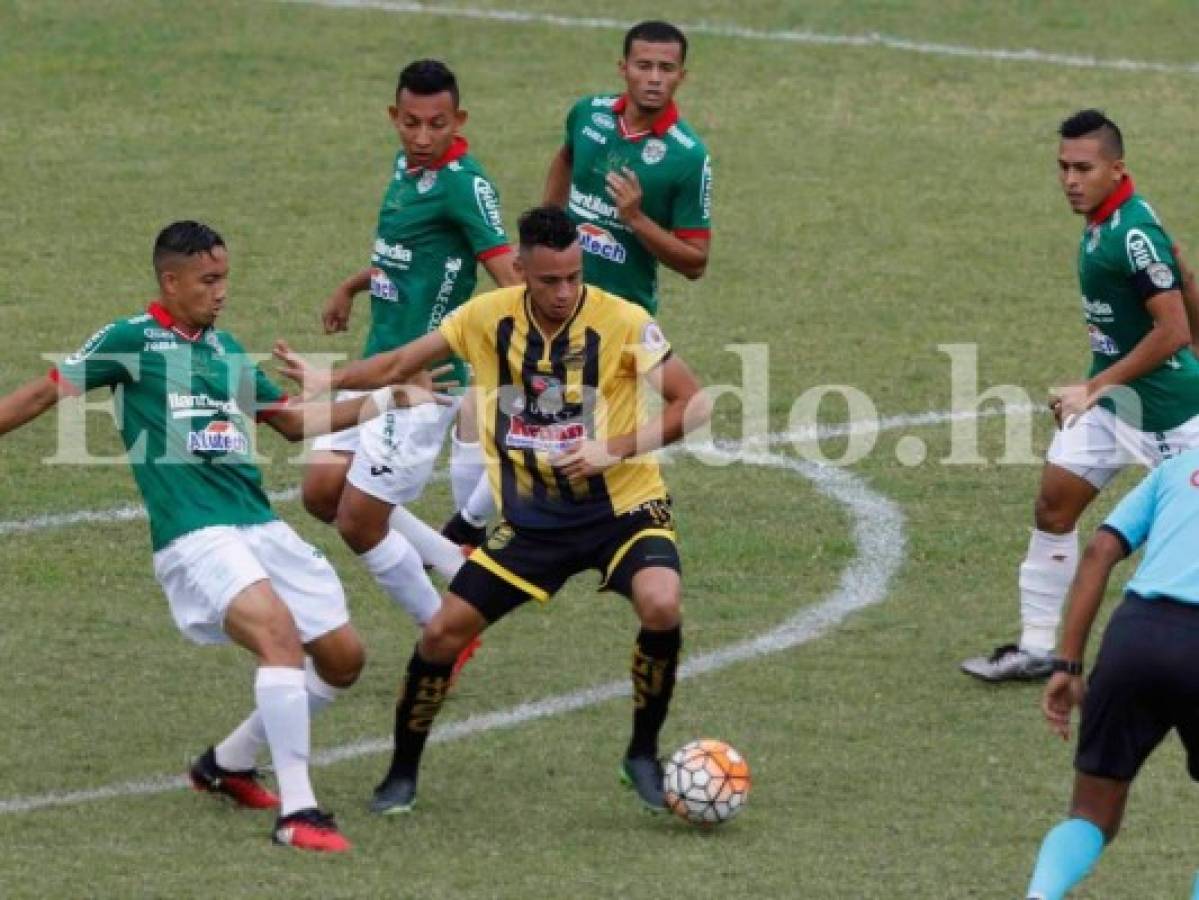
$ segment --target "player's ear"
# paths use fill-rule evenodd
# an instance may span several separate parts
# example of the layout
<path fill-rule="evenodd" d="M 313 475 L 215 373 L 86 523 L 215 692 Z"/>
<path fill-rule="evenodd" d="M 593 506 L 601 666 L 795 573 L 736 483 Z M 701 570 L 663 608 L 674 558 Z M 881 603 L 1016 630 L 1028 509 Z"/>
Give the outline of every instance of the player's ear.
<path fill-rule="evenodd" d="M 468 118 L 468 112 L 464 109 L 459 108 L 455 112 L 454 118 L 455 126 L 455 130 L 461 129 L 465 124 Z"/>
<path fill-rule="evenodd" d="M 400 112 L 398 106 L 393 104 L 388 106 L 388 115 L 391 122 L 398 128 L 400 117 Z"/>
<path fill-rule="evenodd" d="M 1114 178 L 1117 182 L 1123 179 L 1126 173 L 1126 165 L 1124 159 L 1116 159 L 1112 165 L 1112 171 Z"/>
<path fill-rule="evenodd" d="M 525 274 L 525 268 L 523 262 L 523 253 L 518 251 L 515 255 L 512 263 L 513 269 L 517 276 L 524 278 Z"/>

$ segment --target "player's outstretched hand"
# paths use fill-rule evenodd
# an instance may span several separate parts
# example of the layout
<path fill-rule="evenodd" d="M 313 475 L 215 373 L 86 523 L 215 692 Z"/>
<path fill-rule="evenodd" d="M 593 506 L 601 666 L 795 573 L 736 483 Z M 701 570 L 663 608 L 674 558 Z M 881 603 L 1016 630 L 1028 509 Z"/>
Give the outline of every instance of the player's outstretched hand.
<path fill-rule="evenodd" d="M 602 473 L 619 463 L 620 459 L 610 453 L 603 442 L 589 440 L 576 443 L 558 456 L 551 459 L 552 466 L 572 481 L 583 480 Z"/>
<path fill-rule="evenodd" d="M 452 405 L 453 397 L 447 392 L 460 385 L 456 379 L 447 379 L 445 376 L 453 371 L 453 365 L 448 363 L 429 371 L 420 373 L 404 384 L 395 386 L 395 406 L 412 407 L 427 403 L 433 403 L 443 406 Z"/>
<path fill-rule="evenodd" d="M 314 366 L 289 347 L 286 341 L 281 339 L 276 341 L 273 354 L 278 361 L 280 374 L 300 385 L 302 400 L 309 400 L 328 392 L 331 382 L 331 372 L 327 369 L 321 369 Z"/>
<path fill-rule="evenodd" d="M 339 285 L 327 299 L 324 305 L 321 318 L 323 327 L 326 334 L 330 334 L 347 331 L 350 319 L 353 301 L 353 294 L 343 285 Z"/>
<path fill-rule="evenodd" d="M 1085 691 L 1085 682 L 1081 676 L 1072 676 L 1064 672 L 1054 672 L 1045 689 L 1041 703 L 1042 711 L 1051 730 L 1058 734 L 1064 741 L 1069 739 L 1071 714 L 1074 707 L 1081 704 Z"/>

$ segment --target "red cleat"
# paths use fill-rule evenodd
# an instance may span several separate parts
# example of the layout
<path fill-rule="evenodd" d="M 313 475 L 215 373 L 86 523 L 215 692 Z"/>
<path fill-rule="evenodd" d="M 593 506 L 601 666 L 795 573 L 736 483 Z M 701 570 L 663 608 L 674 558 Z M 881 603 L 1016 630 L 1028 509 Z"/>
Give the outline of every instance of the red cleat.
<path fill-rule="evenodd" d="M 450 686 L 452 687 L 456 682 L 462 670 L 475 653 L 481 646 L 481 639 L 476 636 L 464 648 L 460 653 L 454 663 L 450 677 Z"/>
<path fill-rule="evenodd" d="M 194 790 L 229 798 L 239 806 L 250 809 L 274 809 L 280 806 L 279 798 L 261 784 L 258 770 L 232 771 L 223 769 L 216 763 L 214 749 L 210 746 L 193 764 L 189 772 L 189 777 Z"/>
<path fill-rule="evenodd" d="M 307 808 L 279 818 L 276 823 L 272 836 L 274 843 L 299 849 L 321 852 L 345 852 L 351 849 L 351 845 L 338 829 L 333 816 L 325 813 L 316 808 Z"/>

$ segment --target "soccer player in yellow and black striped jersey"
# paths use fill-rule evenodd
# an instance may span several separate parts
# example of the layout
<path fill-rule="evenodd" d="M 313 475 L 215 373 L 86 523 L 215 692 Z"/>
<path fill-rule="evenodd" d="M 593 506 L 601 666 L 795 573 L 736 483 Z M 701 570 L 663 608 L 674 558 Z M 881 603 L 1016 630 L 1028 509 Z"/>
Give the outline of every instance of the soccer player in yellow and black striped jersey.
<path fill-rule="evenodd" d="M 530 599 L 546 602 L 570 576 L 590 568 L 601 571 L 601 587 L 629 598 L 641 624 L 633 654 L 633 733 L 620 771 L 648 807 L 662 808 L 662 779 L 656 744 L 671 698 L 681 643 L 680 567 L 668 493 L 652 453 L 708 420 L 712 406 L 697 380 L 643 308 L 583 283 L 581 251 L 574 223 L 558 208 L 541 206 L 521 216 L 518 268 L 526 284 L 479 295 L 450 315 L 437 330 L 398 349 L 329 372 L 312 369 L 282 343 L 277 351 L 285 374 L 304 382 L 306 396 L 333 388 L 365 388 L 396 383 L 453 352 L 472 364 L 482 399 L 480 420 L 489 478 L 500 512 L 500 522 L 453 579 L 438 614 L 428 623 L 413 654 L 396 711 L 394 756 L 387 776 L 376 790 L 371 808 L 383 814 L 407 811 L 414 803 L 418 762 L 459 652 L 486 627 Z M 648 416 L 641 389 L 648 383 L 664 401 L 657 415 Z"/>

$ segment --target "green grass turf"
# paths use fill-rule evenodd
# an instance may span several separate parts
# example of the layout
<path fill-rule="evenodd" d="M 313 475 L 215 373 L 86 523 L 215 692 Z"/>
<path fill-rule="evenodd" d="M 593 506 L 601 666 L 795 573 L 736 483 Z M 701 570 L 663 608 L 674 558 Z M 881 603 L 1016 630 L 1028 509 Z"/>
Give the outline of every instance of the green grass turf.
<path fill-rule="evenodd" d="M 979 425 L 987 466 L 945 466 L 947 427 L 910 428 L 930 449 L 923 466 L 897 464 L 895 431 L 852 471 L 904 510 L 907 559 L 886 601 L 806 646 L 683 683 L 664 744 L 709 734 L 733 741 L 754 766 L 755 791 L 743 818 L 711 838 L 641 813 L 614 777 L 628 722 L 627 700 L 430 748 L 417 814 L 385 823 L 368 817 L 363 804 L 385 761 L 376 755 L 316 770 L 316 787 L 356 844 L 347 859 L 317 859 L 269 847 L 267 817 L 237 813 L 181 791 L 0 817 L 0 896 L 15 896 L 466 896 L 1013 897 L 1023 889 L 1039 839 L 1067 802 L 1070 751 L 1041 725 L 1035 688 L 984 689 L 955 672 L 958 660 L 1015 635 L 1014 570 L 1024 550 L 1037 466 L 998 466 L 1003 423 Z M 395 143 L 384 113 L 399 65 L 421 54 L 446 57 L 460 73 L 473 146 L 499 183 L 508 220 L 536 200 L 571 98 L 613 86 L 618 33 L 262 3 L 17 3 L 0 4 L 1 389 L 11 389 L 47 366 L 40 354 L 71 351 L 99 324 L 137 309 L 153 294 L 147 249 L 161 224 L 184 215 L 211 220 L 231 243 L 234 277 L 226 325 L 255 350 L 282 333 L 304 350 L 356 353 L 365 321 L 335 340 L 317 335 L 317 307 L 335 282 L 362 263 Z M 710 274 L 697 284 L 664 275 L 662 325 L 677 347 L 709 383 L 739 383 L 741 364 L 726 344 L 767 342 L 770 354 L 769 427 L 784 430 L 794 400 L 815 384 L 853 384 L 887 416 L 947 407 L 949 364 L 938 343 L 978 343 L 981 384 L 1016 383 L 1036 399 L 1087 363 L 1073 271 L 1078 225 L 1056 191 L 1053 128 L 1079 105 L 1101 104 L 1126 128 L 1131 168 L 1175 235 L 1196 244 L 1195 76 L 1134 74 L 696 35 L 682 106 L 715 155 L 717 221 Z M 5 660 L 0 796 L 35 795 L 174 773 L 249 707 L 251 662 L 235 649 L 196 650 L 177 637 L 150 571 L 146 525 L 134 521 L 0 538 L 0 655 Z M 678 500 L 687 570 L 689 654 L 757 633 L 829 594 L 854 551 L 846 513 L 791 472 L 690 462 L 666 470 Z M 954 5 L 886 2 L 729 4 L 661 3 L 681 19 L 846 33 L 879 31 L 915 39 L 1190 62 L 1191 46 L 1167 4 Z M 581 577 L 546 609 L 527 608 L 493 632 L 446 713 L 446 722 L 624 676 L 633 618 Z M 1192 871 L 1191 792 L 1172 740 L 1137 783 L 1123 834 L 1079 897 L 1182 896 Z M 372 657 L 361 684 L 313 728 L 317 749 L 386 736 L 396 681 L 415 635 L 330 532 L 290 502 L 281 514 L 329 553 L 344 578 Z M 0 514 L 5 520 L 135 502 L 125 468 L 52 466 L 54 418 L 0 440 Z M 522 3 L 520 8 L 634 19 L 642 7 L 614 0 L 601 11 L 581 2 Z M 270 487 L 295 485 L 294 451 L 268 438 Z M 435 521 L 449 510 L 445 485 L 435 486 L 417 509 Z M 92 413 L 91 449 L 118 451 L 102 413 Z M 719 432 L 731 434 L 740 412 L 730 399 L 718 406 Z M 845 407 L 829 399 L 822 417 L 838 422 Z M 1038 419 L 1034 450 L 1048 444 L 1048 424 Z M 1084 521 L 1091 528 L 1128 479 Z"/>

